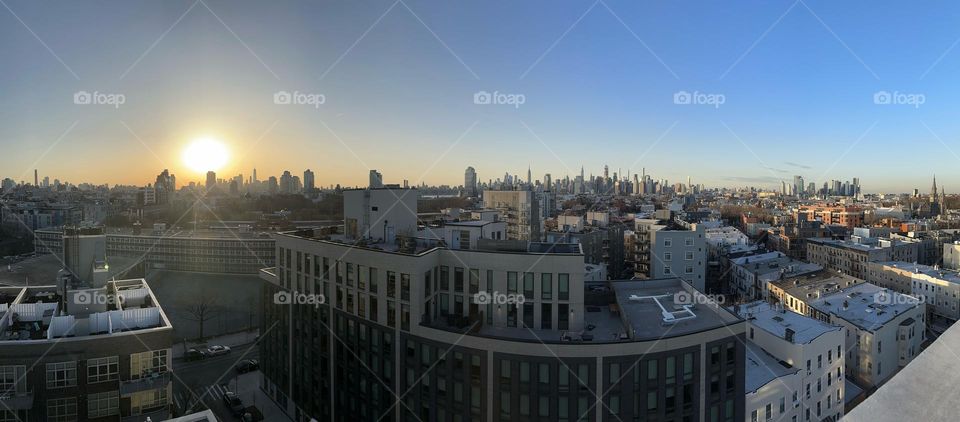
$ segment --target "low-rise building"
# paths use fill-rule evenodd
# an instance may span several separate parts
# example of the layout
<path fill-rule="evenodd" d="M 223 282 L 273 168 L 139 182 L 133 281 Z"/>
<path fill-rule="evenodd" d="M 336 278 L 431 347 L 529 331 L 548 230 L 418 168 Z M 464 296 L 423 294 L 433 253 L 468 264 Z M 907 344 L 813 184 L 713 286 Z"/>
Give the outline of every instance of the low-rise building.
<path fill-rule="evenodd" d="M 796 260 L 780 252 L 771 252 L 762 254 L 747 256 L 731 260 L 731 270 L 729 274 L 729 292 L 747 301 L 761 299 L 768 297 L 769 291 L 768 283 L 774 281 L 798 276 L 822 270 L 824 268 L 819 265 Z"/>
<path fill-rule="evenodd" d="M 821 238 L 807 239 L 807 260 L 811 262 L 822 266 L 827 269 L 860 278 L 866 278 L 867 265 L 869 262 L 894 261 L 916 262 L 918 257 L 918 245 L 914 243 L 907 243 L 896 240 L 877 238 L 863 238 L 855 237 L 851 240 L 840 240 Z"/>
<path fill-rule="evenodd" d="M 954 270 L 944 269 L 938 267 L 906 262 L 893 261 L 869 263 L 867 281 L 902 294 L 907 294 L 921 299 L 925 305 L 928 325 L 932 327 L 939 327 L 941 331 L 960 319 L 960 272 Z"/>
<path fill-rule="evenodd" d="M 838 421 L 844 415 L 844 362 L 845 328 L 834 325 L 787 310 L 782 304 L 771 304 L 765 301 L 757 301 L 735 307 L 740 315 L 747 320 L 747 339 L 749 345 L 772 357 L 780 366 L 796 370 L 795 380 L 787 377 L 781 385 L 773 384 L 766 387 L 767 403 L 759 402 L 748 393 L 746 411 L 750 412 L 752 407 L 757 410 L 759 418 L 747 420 L 791 420 L 795 415 L 798 421 Z M 769 404 L 776 412 L 771 415 Z M 746 369 L 750 375 L 749 361 Z"/>
<path fill-rule="evenodd" d="M 0 397 L 0 420 L 32 422 L 81 420 L 142 421 L 149 417 L 159 420 L 166 419 L 170 414 L 172 359 L 172 327 L 149 286 L 144 279 L 108 281 L 105 286 L 97 288 L 75 286 L 65 281 L 58 285 L 22 287 L 0 287 L 0 378 L 5 392 Z"/>

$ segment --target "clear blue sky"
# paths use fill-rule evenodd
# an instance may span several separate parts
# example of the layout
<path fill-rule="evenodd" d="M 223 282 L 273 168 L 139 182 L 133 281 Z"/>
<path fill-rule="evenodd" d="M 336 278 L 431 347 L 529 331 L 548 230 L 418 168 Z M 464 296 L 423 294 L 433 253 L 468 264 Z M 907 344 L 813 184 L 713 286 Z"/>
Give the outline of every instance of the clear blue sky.
<path fill-rule="evenodd" d="M 866 192 L 927 190 L 934 172 L 949 192 L 960 192 L 960 136 L 957 76 L 960 64 L 960 4 L 956 2 L 830 1 L 451 1 L 391 0 L 335 2 L 157 1 L 44 2 L 4 0 L 12 11 L 0 7 L 0 149 L 0 175 L 22 179 L 37 159 L 41 174 L 77 182 L 147 184 L 162 167 L 170 167 L 182 180 L 200 180 L 181 165 L 180 150 L 201 134 L 221 137 L 233 151 L 232 163 L 221 175 L 248 174 L 255 165 L 260 176 L 313 168 L 319 184 L 365 184 L 368 166 L 381 169 L 387 182 L 462 183 L 463 169 L 471 164 L 483 181 L 532 168 L 535 177 L 601 171 L 604 164 L 680 182 L 688 176 L 709 186 L 773 185 L 798 173 L 820 185 L 826 179 L 860 177 Z M 127 100 L 121 107 L 74 105 L 74 92 L 122 93 Z M 326 102 L 318 107 L 273 104 L 276 91 L 324 94 Z M 475 91 L 523 94 L 523 106 L 473 104 Z M 873 104 L 876 91 L 923 94 L 922 106 Z M 678 91 L 724 95 L 722 106 L 673 104 Z"/>

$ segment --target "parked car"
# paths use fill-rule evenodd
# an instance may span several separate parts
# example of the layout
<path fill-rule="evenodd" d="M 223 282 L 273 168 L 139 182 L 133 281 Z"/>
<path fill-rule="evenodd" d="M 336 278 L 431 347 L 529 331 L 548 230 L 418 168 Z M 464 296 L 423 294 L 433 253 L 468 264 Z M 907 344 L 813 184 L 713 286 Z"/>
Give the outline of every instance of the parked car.
<path fill-rule="evenodd" d="M 186 351 L 184 356 L 185 360 L 190 361 L 201 360 L 206 358 L 207 354 L 205 351 L 192 348 Z"/>
<path fill-rule="evenodd" d="M 230 353 L 231 349 L 227 346 L 218 345 L 214 345 L 207 348 L 206 352 L 208 356 L 215 356 L 224 355 Z"/>
<path fill-rule="evenodd" d="M 223 395 L 222 400 L 226 406 L 234 416 L 240 416 L 244 414 L 245 407 L 240 399 L 235 392 L 227 391 Z"/>
<path fill-rule="evenodd" d="M 259 369 L 259 364 L 258 360 L 254 359 L 249 359 L 238 362 L 235 366 L 235 370 L 239 373 L 244 373 L 253 371 Z"/>

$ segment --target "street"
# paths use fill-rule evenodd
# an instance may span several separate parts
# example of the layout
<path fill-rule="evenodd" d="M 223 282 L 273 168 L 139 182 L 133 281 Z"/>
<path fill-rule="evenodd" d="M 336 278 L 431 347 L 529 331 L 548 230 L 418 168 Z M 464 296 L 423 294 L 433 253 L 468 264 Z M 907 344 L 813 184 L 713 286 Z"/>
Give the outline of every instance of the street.
<path fill-rule="evenodd" d="M 255 344 L 234 347 L 229 354 L 211 357 L 197 361 L 185 361 L 181 358 L 174 359 L 174 376 L 173 401 L 179 415 L 209 409 L 213 411 L 221 421 L 239 420 L 224 404 L 222 400 L 223 393 L 227 391 L 236 391 L 245 406 L 255 405 L 259 408 L 266 403 L 262 396 L 258 400 L 257 396 L 260 372 L 256 370 L 243 374 L 238 374 L 234 367 L 237 362 L 247 359 L 258 359 L 259 355 Z"/>

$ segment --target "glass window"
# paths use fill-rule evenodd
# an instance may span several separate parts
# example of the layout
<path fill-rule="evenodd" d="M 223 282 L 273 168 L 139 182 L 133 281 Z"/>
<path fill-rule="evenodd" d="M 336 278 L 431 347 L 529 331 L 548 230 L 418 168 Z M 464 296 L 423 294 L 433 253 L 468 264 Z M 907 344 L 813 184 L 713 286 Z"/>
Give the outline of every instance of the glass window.
<path fill-rule="evenodd" d="M 54 388 L 71 387 L 76 386 L 76 361 L 67 361 L 69 362 L 48 363 L 46 366 L 46 382 L 47 388 Z"/>
<path fill-rule="evenodd" d="M 558 276 L 558 300 L 569 300 L 569 274 L 565 273 L 559 273 Z"/>
<path fill-rule="evenodd" d="M 88 383 L 95 383 L 107 381 L 114 381 L 118 379 L 119 363 L 118 356 L 88 359 L 86 364 L 87 370 Z"/>
<path fill-rule="evenodd" d="M 115 415 L 119 414 L 119 396 L 118 391 L 110 391 L 106 392 L 89 394 L 87 405 L 89 418 L 96 418 Z"/>
<path fill-rule="evenodd" d="M 548 273 L 541 273 L 541 296 L 543 300 L 552 300 L 552 274 Z"/>

